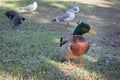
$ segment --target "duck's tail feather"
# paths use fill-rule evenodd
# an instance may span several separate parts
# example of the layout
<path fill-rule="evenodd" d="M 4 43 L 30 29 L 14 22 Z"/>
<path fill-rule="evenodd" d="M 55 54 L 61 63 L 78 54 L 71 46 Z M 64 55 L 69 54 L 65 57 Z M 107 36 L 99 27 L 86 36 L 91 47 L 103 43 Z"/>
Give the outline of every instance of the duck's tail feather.
<path fill-rule="evenodd" d="M 50 22 L 56 22 L 56 19 L 54 19 Z"/>
<path fill-rule="evenodd" d="M 68 40 L 63 40 L 62 36 L 60 39 L 60 47 L 66 43 L 67 41 Z"/>

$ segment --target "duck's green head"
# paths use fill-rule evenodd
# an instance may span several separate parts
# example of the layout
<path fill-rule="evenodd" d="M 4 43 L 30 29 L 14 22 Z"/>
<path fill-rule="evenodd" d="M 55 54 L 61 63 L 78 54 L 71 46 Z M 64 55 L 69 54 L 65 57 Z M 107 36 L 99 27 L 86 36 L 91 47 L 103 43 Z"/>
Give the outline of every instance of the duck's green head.
<path fill-rule="evenodd" d="M 77 23 L 78 25 L 75 29 L 73 33 L 73 35 L 82 35 L 86 33 L 96 34 L 96 32 L 92 30 L 90 26 L 87 24 L 83 22 L 79 22 Z"/>

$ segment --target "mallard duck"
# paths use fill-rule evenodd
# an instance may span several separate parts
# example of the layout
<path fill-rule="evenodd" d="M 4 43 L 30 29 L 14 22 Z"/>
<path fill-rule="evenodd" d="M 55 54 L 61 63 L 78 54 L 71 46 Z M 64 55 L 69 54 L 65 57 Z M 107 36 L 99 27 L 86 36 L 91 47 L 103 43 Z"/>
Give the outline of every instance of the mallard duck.
<path fill-rule="evenodd" d="M 37 2 L 32 2 L 34 3 L 27 5 L 29 6 L 22 7 L 22 10 L 31 11 L 35 11 L 37 8 Z"/>
<path fill-rule="evenodd" d="M 69 68 L 74 68 L 74 67 L 70 62 L 71 59 L 74 59 L 79 58 L 80 59 L 80 63 L 79 61 L 78 66 L 82 66 L 83 65 L 82 60 L 82 55 L 86 53 L 89 49 L 89 43 L 87 39 L 82 36 L 83 34 L 87 33 L 96 34 L 95 31 L 92 30 L 89 25 L 83 22 L 79 23 L 78 24 L 78 25 L 75 29 L 72 36 L 69 37 L 65 40 L 64 41 L 62 37 L 60 40 L 60 48 L 61 54 L 62 52 L 65 56 L 66 58 L 67 56 L 68 64 Z"/>

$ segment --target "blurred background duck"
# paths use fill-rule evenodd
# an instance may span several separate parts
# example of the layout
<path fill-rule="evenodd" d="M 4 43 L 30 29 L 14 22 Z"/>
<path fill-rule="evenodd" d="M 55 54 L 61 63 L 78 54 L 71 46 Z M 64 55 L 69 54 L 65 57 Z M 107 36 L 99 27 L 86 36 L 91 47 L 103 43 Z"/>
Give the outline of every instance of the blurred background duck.
<path fill-rule="evenodd" d="M 28 5 L 24 7 L 22 7 L 22 10 L 29 11 L 31 11 L 32 12 L 36 10 L 38 5 L 37 6 L 37 2 L 33 2 L 33 3 Z"/>
<path fill-rule="evenodd" d="M 14 11 L 7 11 L 5 14 L 5 15 L 9 20 L 10 18 L 10 20 L 12 27 L 18 31 L 19 31 L 20 26 L 23 22 L 24 20 L 25 22 L 25 18 L 19 15 L 18 12 Z"/>
<path fill-rule="evenodd" d="M 75 16 L 75 14 L 73 10 L 70 10 L 65 13 L 65 14 L 57 16 L 56 19 L 53 20 L 57 22 L 62 22 L 63 21 L 68 22 L 74 20 Z"/>
<path fill-rule="evenodd" d="M 78 25 L 75 29 L 72 36 L 69 37 L 65 40 L 64 41 L 62 37 L 60 40 L 60 52 L 64 54 L 65 56 L 66 58 L 67 56 L 68 64 L 69 68 L 74 68 L 74 67 L 70 62 L 71 59 L 74 59 L 79 58 L 80 59 L 80 63 L 79 61 L 78 66 L 82 66 L 83 65 L 82 60 L 82 55 L 86 53 L 89 49 L 89 43 L 87 39 L 82 36 L 83 34 L 87 33 L 96 34 L 95 31 L 92 30 L 89 25 L 83 22 L 78 22 Z"/>

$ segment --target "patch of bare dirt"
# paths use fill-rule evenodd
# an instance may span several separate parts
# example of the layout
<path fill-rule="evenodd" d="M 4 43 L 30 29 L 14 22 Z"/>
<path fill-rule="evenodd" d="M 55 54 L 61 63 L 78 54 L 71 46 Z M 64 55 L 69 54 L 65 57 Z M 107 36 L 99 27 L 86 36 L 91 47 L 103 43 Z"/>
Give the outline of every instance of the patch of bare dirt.
<path fill-rule="evenodd" d="M 120 32 L 117 32 L 109 35 L 106 35 L 108 36 L 103 38 L 104 40 L 104 44 L 108 45 L 109 46 L 116 47 L 120 47 Z"/>

